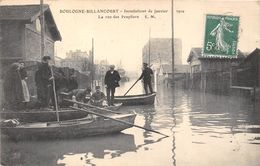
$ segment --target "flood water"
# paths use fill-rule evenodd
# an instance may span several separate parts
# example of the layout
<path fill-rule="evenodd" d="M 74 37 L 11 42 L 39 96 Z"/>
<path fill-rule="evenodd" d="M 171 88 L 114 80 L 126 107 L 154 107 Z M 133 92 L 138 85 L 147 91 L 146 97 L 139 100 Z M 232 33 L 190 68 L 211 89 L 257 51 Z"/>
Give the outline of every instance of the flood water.
<path fill-rule="evenodd" d="M 89 166 L 87 165 L 107 166 L 194 166 L 260 166 L 260 110 L 256 108 L 255 103 L 249 100 L 241 97 L 227 96 L 222 96 L 179 89 L 173 89 L 169 87 L 159 86 L 155 105 L 131 107 L 122 107 L 121 112 L 135 110 L 138 114 L 136 118 L 135 124 L 151 129 L 156 130 L 170 136 L 165 138 L 161 135 L 136 128 L 130 128 L 118 134 L 90 137 L 82 139 L 39 141 L 31 141 L 15 142 L 5 139 L 1 141 L 1 165 L 43 166 Z M 133 84 L 133 81 L 121 86 L 117 91 L 117 95 L 122 94 Z M 130 91 L 130 94 L 142 93 L 141 82 Z"/>

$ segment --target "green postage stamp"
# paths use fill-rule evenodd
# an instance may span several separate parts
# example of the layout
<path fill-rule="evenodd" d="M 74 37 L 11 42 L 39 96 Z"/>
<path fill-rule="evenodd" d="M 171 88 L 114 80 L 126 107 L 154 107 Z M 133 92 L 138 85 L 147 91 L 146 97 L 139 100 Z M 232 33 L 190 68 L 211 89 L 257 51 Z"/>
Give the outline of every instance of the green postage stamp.
<path fill-rule="evenodd" d="M 239 22 L 239 17 L 237 16 L 214 15 L 206 15 L 205 37 L 204 41 L 203 54 L 205 56 L 231 57 L 229 58 L 236 57 L 237 55 L 238 32 Z"/>

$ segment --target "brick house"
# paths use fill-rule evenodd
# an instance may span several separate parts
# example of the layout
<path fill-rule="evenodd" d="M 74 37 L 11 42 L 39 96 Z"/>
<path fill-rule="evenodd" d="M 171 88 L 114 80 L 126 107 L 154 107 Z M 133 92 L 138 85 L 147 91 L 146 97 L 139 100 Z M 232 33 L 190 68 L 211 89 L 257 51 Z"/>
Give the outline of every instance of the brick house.
<path fill-rule="evenodd" d="M 0 50 L 1 66 L 3 67 L 7 66 L 11 63 L 19 60 L 32 61 L 41 61 L 41 38 L 40 9 L 40 5 L 15 5 L 13 6 L 0 6 Z M 61 41 L 61 36 L 59 31 L 56 25 L 52 14 L 50 9 L 48 5 L 43 6 L 45 29 L 45 55 L 51 56 L 54 60 L 54 45 L 55 41 Z"/>

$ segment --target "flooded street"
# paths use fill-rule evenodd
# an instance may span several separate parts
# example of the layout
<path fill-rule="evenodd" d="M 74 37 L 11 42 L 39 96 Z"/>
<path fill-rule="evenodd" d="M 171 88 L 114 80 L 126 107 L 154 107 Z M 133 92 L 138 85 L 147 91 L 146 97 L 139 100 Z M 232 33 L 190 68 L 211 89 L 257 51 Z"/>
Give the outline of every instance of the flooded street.
<path fill-rule="evenodd" d="M 192 91 L 160 86 L 158 86 L 156 101 L 154 105 L 144 106 L 134 106 L 122 107 L 120 111 L 125 112 L 133 110 L 138 114 L 136 118 L 135 124 L 161 132 L 171 136 L 166 138 L 158 134 L 150 132 L 137 128 L 132 128 L 125 130 L 119 134 L 91 137 L 81 139 L 61 140 L 17 142 L 10 141 L 5 139 L 1 141 L 1 165 L 45 166 L 51 166 L 56 165 L 65 166 L 86 166 L 90 165 L 111 166 L 176 166 L 237 166 L 259 166 L 260 160 L 260 111 L 256 109 L 254 102 L 240 97 L 226 96 L 222 96 Z M 134 81 L 134 80 L 117 89 L 117 95 L 124 94 Z M 139 94 L 143 92 L 140 81 L 137 86 L 132 89 L 129 94 Z"/>

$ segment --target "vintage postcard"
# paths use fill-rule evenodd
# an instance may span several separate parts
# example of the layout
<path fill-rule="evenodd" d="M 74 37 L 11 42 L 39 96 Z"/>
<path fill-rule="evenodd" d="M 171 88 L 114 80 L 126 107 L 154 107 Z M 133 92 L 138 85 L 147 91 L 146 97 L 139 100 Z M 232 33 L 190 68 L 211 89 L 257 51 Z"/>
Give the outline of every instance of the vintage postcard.
<path fill-rule="evenodd" d="M 1 134 L 0 149 L 0 166 L 7 166 L 129 166 L 259 166 L 260 142 L 260 0 L 86 0 L 0 0 L 0 127 Z"/>

